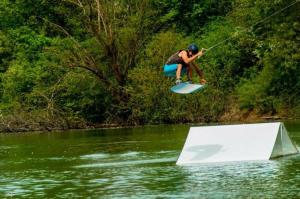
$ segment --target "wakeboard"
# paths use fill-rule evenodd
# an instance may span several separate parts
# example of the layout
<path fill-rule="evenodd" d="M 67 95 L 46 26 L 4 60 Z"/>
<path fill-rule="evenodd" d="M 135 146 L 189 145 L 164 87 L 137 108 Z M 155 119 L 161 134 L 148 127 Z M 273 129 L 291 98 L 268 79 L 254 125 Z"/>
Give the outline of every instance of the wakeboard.
<path fill-rule="evenodd" d="M 188 94 L 196 92 L 202 90 L 205 86 L 206 85 L 198 84 L 193 84 L 188 82 L 185 82 L 181 83 L 172 87 L 171 90 L 173 92 L 179 94 Z"/>

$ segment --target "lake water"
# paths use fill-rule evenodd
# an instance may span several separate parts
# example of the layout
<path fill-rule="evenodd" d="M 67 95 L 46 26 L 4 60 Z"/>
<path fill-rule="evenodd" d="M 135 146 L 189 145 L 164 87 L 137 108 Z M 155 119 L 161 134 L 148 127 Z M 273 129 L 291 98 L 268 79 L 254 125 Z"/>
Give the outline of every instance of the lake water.
<path fill-rule="evenodd" d="M 229 163 L 223 164 L 212 164 L 190 167 L 181 167 L 175 165 L 187 136 L 189 126 L 152 126 L 129 129 L 116 129 L 51 133 L 0 134 L 0 198 L 300 198 L 300 154 L 269 161 Z M 289 122 L 285 124 L 293 141 L 300 147 L 300 122 Z"/>

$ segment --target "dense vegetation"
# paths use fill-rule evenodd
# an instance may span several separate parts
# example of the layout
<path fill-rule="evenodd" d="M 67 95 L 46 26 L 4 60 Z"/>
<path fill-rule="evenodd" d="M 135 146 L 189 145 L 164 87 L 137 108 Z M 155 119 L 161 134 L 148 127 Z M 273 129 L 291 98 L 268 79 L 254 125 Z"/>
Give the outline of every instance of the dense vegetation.
<path fill-rule="evenodd" d="M 295 2 L 283 0 L 205 0 L 201 1 L 165 0 L 28 0 L 0 0 L 0 129 L 4 131 L 63 128 L 79 128 L 97 124 L 146 124 L 192 122 L 234 121 L 258 118 L 262 116 L 275 116 L 295 118 L 300 115 L 300 25 L 299 19 L 300 3 L 296 3 L 281 12 L 276 12 Z M 163 76 L 161 68 L 168 57 L 179 49 L 185 49 L 189 43 L 197 43 L 200 47 L 208 48 L 227 38 L 231 38 L 206 53 L 198 62 L 203 70 L 209 85 L 203 92 L 184 96 L 172 94 L 169 90 L 174 81 Z M 194 75 L 194 82 L 198 81 Z"/>

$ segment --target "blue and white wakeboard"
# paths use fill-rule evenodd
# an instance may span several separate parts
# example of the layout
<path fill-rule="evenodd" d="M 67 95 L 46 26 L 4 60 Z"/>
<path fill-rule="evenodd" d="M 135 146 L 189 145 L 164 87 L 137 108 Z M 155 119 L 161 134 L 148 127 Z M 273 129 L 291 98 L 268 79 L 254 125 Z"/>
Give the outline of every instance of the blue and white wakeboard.
<path fill-rule="evenodd" d="M 198 84 L 193 84 L 188 82 L 185 82 L 181 83 L 172 87 L 171 90 L 173 92 L 179 94 L 188 94 L 196 92 L 204 88 L 205 86 L 206 85 Z"/>

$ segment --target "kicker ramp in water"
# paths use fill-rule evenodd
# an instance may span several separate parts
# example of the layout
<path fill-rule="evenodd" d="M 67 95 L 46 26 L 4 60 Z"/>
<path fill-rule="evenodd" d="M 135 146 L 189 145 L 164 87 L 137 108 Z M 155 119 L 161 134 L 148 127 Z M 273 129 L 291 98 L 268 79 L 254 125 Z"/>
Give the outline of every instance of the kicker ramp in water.
<path fill-rule="evenodd" d="M 179 165 L 191 165 L 203 163 L 238 161 L 265 160 L 282 156 L 299 153 L 296 146 L 292 143 L 284 126 L 283 123 L 278 122 L 276 123 L 266 123 L 254 124 L 232 125 L 212 126 L 200 127 L 191 127 L 183 149 L 176 164 Z"/>

